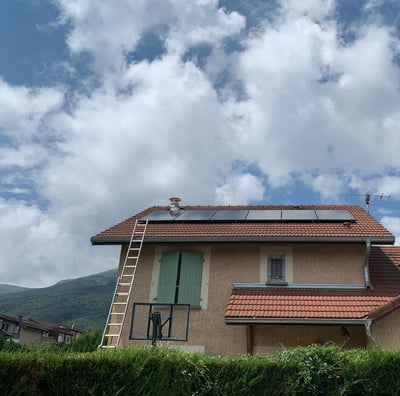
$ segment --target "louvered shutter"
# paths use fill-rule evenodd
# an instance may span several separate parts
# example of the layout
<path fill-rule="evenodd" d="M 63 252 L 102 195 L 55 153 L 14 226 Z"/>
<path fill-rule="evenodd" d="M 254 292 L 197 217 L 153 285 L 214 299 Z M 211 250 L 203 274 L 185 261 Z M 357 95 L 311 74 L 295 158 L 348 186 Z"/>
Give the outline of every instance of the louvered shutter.
<path fill-rule="evenodd" d="M 201 284 L 202 280 L 203 260 L 203 255 L 199 252 L 182 252 L 181 261 L 181 266 L 179 288 L 178 303 L 189 304 L 195 306 L 200 306 Z"/>
<path fill-rule="evenodd" d="M 174 303 L 176 290 L 177 276 L 179 257 L 179 252 L 174 251 L 172 252 L 164 252 L 161 259 L 160 268 L 158 287 L 157 302 L 162 303 Z"/>

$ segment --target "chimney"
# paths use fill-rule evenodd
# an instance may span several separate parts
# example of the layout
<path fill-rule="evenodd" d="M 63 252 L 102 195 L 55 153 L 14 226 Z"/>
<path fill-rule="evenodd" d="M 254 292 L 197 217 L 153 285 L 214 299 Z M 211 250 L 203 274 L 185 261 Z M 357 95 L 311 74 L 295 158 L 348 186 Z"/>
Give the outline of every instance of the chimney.
<path fill-rule="evenodd" d="M 170 202 L 169 208 L 170 207 L 170 209 L 169 209 L 172 216 L 176 216 L 180 213 L 181 209 L 179 205 L 179 203 L 181 200 L 180 198 L 176 197 L 173 197 L 169 198 Z"/>

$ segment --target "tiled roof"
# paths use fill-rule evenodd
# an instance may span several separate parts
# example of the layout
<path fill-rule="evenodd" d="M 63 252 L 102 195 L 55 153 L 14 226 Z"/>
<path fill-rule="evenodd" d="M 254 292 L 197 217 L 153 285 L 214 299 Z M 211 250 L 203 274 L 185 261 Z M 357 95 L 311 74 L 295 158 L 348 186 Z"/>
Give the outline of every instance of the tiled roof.
<path fill-rule="evenodd" d="M 374 242 L 382 244 L 389 243 L 394 243 L 394 236 L 360 206 L 352 205 L 325 205 L 277 206 L 183 206 L 184 210 L 256 210 L 260 209 L 273 210 L 319 210 L 348 210 L 354 218 L 355 222 L 250 222 L 246 221 L 232 222 L 159 222 L 149 223 L 146 233 L 146 240 L 192 240 L 255 239 L 259 240 L 278 239 L 303 239 L 310 238 L 346 239 L 369 238 Z M 154 211 L 169 210 L 166 206 L 155 206 L 148 209 L 130 218 L 99 233 L 91 238 L 92 244 L 121 244 L 129 240 L 136 220 Z"/>
<path fill-rule="evenodd" d="M 249 319 L 249 322 L 265 318 L 306 319 L 360 319 L 367 318 L 374 319 L 384 315 L 400 306 L 400 246 L 372 246 L 369 263 L 372 289 L 318 289 L 306 288 L 302 289 L 286 287 L 240 288 L 234 288 L 229 301 L 225 315 L 228 322 L 232 319 Z"/>

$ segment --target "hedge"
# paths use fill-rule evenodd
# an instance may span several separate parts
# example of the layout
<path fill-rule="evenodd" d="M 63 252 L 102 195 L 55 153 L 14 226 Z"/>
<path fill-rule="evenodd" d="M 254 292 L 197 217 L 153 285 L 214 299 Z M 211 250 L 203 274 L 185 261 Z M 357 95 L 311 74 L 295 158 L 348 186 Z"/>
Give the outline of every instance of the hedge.
<path fill-rule="evenodd" d="M 2 395 L 97 395 L 230 395 L 375 395 L 400 395 L 400 354 L 377 349 L 365 350 L 343 350 L 335 346 L 327 346 L 321 347 L 313 345 L 289 350 L 270 356 L 247 356 L 235 358 L 218 358 L 197 354 L 185 353 L 168 347 L 140 348 L 117 350 L 104 350 L 88 353 L 77 353 L 38 349 L 7 351 L 0 352 L 0 387 Z"/>

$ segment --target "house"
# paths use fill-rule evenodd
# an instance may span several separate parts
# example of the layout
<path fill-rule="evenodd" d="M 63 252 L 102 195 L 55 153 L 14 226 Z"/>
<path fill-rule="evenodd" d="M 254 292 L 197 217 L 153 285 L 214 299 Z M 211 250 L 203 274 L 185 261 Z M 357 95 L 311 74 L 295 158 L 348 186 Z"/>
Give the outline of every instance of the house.
<path fill-rule="evenodd" d="M 119 347 L 148 344 L 162 338 L 185 350 L 228 356 L 244 354 L 268 354 L 282 349 L 315 343 L 333 342 L 348 348 L 377 345 L 394 350 L 400 349 L 400 247 L 394 246 L 395 237 L 359 205 L 248 206 L 182 206 L 179 199 L 173 198 L 168 206 L 151 207 L 91 237 L 92 245 L 121 245 L 118 281 L 104 332 L 104 346 Z"/>
<path fill-rule="evenodd" d="M 5 338 L 10 339 L 19 344 L 24 345 L 36 343 L 40 343 L 42 340 L 52 338 L 59 344 L 69 343 L 74 339 L 80 336 L 84 332 L 76 328 L 63 325 L 59 325 L 48 322 L 41 321 L 33 319 L 28 319 L 21 316 L 17 317 L 6 314 L 0 313 L 0 329 L 1 333 Z"/>

